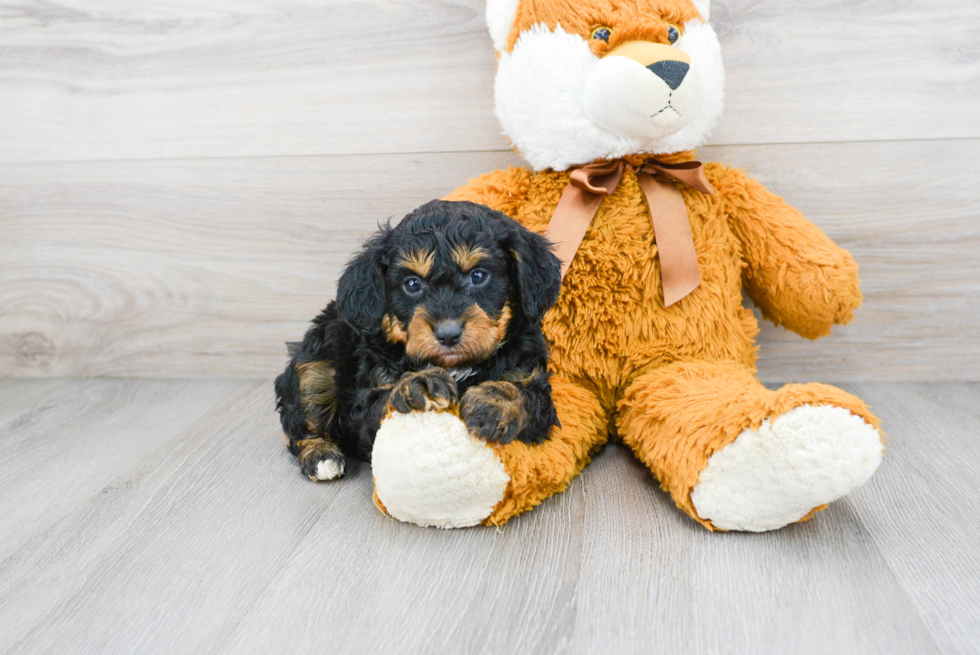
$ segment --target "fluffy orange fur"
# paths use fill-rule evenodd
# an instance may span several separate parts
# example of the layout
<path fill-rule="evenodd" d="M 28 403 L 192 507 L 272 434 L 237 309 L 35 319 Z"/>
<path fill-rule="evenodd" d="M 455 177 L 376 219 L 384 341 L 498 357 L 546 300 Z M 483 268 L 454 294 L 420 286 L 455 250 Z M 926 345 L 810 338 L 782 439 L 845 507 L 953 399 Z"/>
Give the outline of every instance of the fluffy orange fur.
<path fill-rule="evenodd" d="M 551 347 L 555 402 L 561 424 L 549 442 L 534 446 L 516 443 L 495 447 L 513 483 L 486 523 L 500 524 L 565 487 L 611 434 L 616 434 L 647 465 L 682 510 L 711 529 L 712 525 L 697 515 L 689 496 L 710 456 L 734 440 L 741 431 L 806 403 L 842 406 L 878 428 L 878 422 L 861 400 L 839 389 L 819 384 L 790 385 L 770 392 L 755 377 L 757 320 L 742 304 L 743 287 L 769 319 L 811 339 L 827 334 L 835 323 L 848 323 L 861 301 L 856 265 L 851 256 L 784 202 L 738 170 L 710 162 L 705 173 L 718 192 L 710 197 L 677 183 L 687 205 L 703 284 L 684 300 L 666 309 L 663 304 L 657 250 L 647 205 L 634 173 L 628 169 L 615 193 L 604 199 L 569 270 L 559 300 L 545 318 L 544 328 Z M 536 232 L 543 233 L 569 180 L 569 173 L 512 168 L 483 175 L 451 194 L 448 199 L 476 201 L 500 210 Z M 690 160 L 694 153 L 681 153 L 667 160 Z"/>
<path fill-rule="evenodd" d="M 595 54 L 600 55 L 619 44 L 635 40 L 667 43 L 667 25 L 673 25 L 679 29 L 688 21 L 701 16 L 692 4 L 673 0 L 591 0 L 587 3 L 577 0 L 522 0 L 508 41 L 507 50 L 512 49 L 520 34 L 534 25 L 543 23 L 553 30 L 560 24 L 564 31 L 578 34 L 588 40 L 593 29 L 601 26 L 614 27 L 610 41 L 589 41 Z"/>

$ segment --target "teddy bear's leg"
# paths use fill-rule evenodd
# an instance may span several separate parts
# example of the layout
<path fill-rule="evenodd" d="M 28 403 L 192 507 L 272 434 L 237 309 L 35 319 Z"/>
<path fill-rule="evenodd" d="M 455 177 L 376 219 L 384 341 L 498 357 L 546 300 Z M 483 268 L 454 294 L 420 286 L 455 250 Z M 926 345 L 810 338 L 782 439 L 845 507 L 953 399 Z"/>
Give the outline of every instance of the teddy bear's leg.
<path fill-rule="evenodd" d="M 681 509 L 710 529 L 765 531 L 810 518 L 817 511 L 864 483 L 876 469 L 883 454 L 879 422 L 860 399 L 837 388 L 821 384 L 791 384 L 774 391 L 764 388 L 749 367 L 732 362 L 677 362 L 638 376 L 623 393 L 617 427 L 624 441 L 651 470 Z"/>
<path fill-rule="evenodd" d="M 608 439 L 608 415 L 594 394 L 580 386 L 556 377 L 551 379 L 553 400 L 561 426 L 552 429 L 550 438 L 543 443 L 530 445 L 517 441 L 504 445 L 491 444 L 510 478 L 503 497 L 483 523 L 487 525 L 500 525 L 517 515 L 534 507 L 550 496 L 565 489 L 587 464 L 591 457 Z"/>
<path fill-rule="evenodd" d="M 485 441 L 469 433 L 453 411 L 425 411 L 394 414 L 382 422 L 375 441 L 372 464 L 375 481 L 375 501 L 380 510 L 400 520 L 425 526 L 464 527 L 480 524 L 499 525 L 565 488 L 587 463 L 591 454 L 607 440 L 607 415 L 594 395 L 582 387 L 553 378 L 551 382 L 554 402 L 561 423 L 543 443 L 532 445 L 517 441 L 504 445 Z"/>

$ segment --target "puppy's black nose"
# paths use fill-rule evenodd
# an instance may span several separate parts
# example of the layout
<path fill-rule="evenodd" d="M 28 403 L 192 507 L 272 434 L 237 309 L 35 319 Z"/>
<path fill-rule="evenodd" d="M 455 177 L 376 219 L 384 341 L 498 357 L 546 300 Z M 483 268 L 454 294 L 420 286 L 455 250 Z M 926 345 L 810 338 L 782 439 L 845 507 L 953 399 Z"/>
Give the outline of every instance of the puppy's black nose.
<path fill-rule="evenodd" d="M 662 79 L 669 86 L 671 90 L 676 90 L 683 81 L 690 68 L 689 64 L 681 61 L 666 60 L 656 62 L 647 66 L 648 69 Z"/>
<path fill-rule="evenodd" d="M 458 321 L 448 321 L 443 321 L 436 325 L 433 331 L 434 335 L 441 345 L 448 347 L 455 346 L 460 340 L 463 330 L 462 324 Z"/>

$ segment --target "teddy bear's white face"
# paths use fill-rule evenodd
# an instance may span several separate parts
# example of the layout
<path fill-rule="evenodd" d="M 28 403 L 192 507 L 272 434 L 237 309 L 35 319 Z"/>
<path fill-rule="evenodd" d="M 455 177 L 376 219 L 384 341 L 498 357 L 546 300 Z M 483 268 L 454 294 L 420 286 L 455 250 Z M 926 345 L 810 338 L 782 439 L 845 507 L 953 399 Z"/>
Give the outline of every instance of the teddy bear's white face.
<path fill-rule="evenodd" d="M 506 134 L 535 169 L 564 170 L 572 166 L 634 154 L 665 154 L 701 146 L 722 111 L 724 75 L 718 39 L 710 25 L 700 19 L 708 13 L 708 1 L 604 0 L 583 2 L 581 8 L 558 2 L 550 14 L 547 0 L 488 0 L 487 19 L 499 56 L 495 87 L 496 113 Z M 548 15 L 538 23 L 534 12 Z"/>

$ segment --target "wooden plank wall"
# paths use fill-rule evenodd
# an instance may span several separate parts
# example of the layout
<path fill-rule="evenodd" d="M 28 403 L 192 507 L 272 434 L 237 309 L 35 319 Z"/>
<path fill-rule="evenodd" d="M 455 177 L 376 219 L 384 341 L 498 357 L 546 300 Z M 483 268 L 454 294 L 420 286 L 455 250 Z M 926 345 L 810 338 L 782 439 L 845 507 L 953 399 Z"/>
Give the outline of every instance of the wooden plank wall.
<path fill-rule="evenodd" d="M 284 363 L 284 340 L 299 338 L 307 321 L 331 297 L 342 263 L 372 227 L 489 170 L 518 163 L 492 115 L 493 53 L 483 25 L 481 0 L 146 0 L 0 0 L 0 376 L 80 376 L 225 377 L 273 375 Z M 702 157 L 745 166 L 852 251 L 861 266 L 866 302 L 855 323 L 814 344 L 768 325 L 761 335 L 761 374 L 766 380 L 980 379 L 980 4 L 973 0 L 797 1 L 716 0 L 713 20 L 722 41 L 728 75 L 726 114 Z"/>

